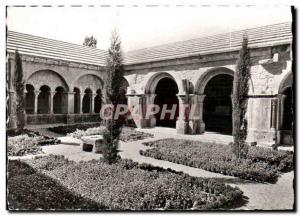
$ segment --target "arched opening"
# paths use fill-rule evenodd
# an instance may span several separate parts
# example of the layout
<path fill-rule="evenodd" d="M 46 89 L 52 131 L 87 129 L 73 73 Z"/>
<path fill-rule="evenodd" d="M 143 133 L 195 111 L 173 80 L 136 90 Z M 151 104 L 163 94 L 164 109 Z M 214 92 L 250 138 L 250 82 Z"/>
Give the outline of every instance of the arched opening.
<path fill-rule="evenodd" d="M 92 91 L 90 89 L 86 89 L 84 92 L 84 94 L 82 102 L 82 112 L 85 113 L 90 113 L 91 111 L 91 105 L 92 95 Z"/>
<path fill-rule="evenodd" d="M 50 93 L 51 89 L 47 86 L 45 85 L 40 88 L 40 92 L 38 96 L 38 111 L 37 109 L 38 114 L 46 114 L 50 113 L 50 95 L 51 97 Z"/>
<path fill-rule="evenodd" d="M 74 113 L 80 113 L 80 91 L 79 89 L 75 87 L 73 91 L 74 91 Z"/>
<path fill-rule="evenodd" d="M 288 87 L 281 93 L 284 95 L 283 104 L 282 123 L 281 132 L 282 130 L 282 135 L 281 144 L 288 145 L 292 145 L 293 143 L 293 126 L 294 122 L 293 107 L 293 94 L 292 87 Z"/>
<path fill-rule="evenodd" d="M 129 85 L 129 84 L 125 78 L 123 78 L 121 82 L 121 85 L 119 93 L 120 95 L 120 104 L 126 104 L 126 105 L 128 104 L 128 100 L 126 96 L 127 89 Z"/>
<path fill-rule="evenodd" d="M 65 89 L 62 87 L 58 87 L 55 89 L 55 93 L 53 97 L 53 113 L 57 114 L 61 114 L 66 113 L 66 98 Z"/>
<path fill-rule="evenodd" d="M 210 79 L 205 87 L 204 91 L 205 97 L 203 107 L 203 119 L 205 123 L 206 130 L 216 132 L 227 134 L 232 134 L 232 104 L 231 97 L 233 82 L 233 76 L 226 74 L 219 74 Z"/>
<path fill-rule="evenodd" d="M 155 91 L 156 96 L 154 102 L 156 104 L 160 107 L 160 112 L 156 114 L 156 126 L 171 127 L 175 128 L 176 126 L 176 122 L 178 115 L 179 105 L 178 99 L 176 94 L 178 94 L 178 88 L 176 83 L 173 79 L 166 77 L 167 78 L 162 78 L 157 84 Z M 171 110 L 173 106 L 176 106 L 176 110 L 174 118 L 170 118 L 172 117 L 170 113 L 166 113 L 165 117 L 163 119 L 159 118 L 161 117 L 161 112 L 164 104 L 166 104 L 167 108 L 167 110 Z"/>
<path fill-rule="evenodd" d="M 32 114 L 34 113 L 35 99 L 34 87 L 32 85 L 28 84 L 26 86 L 26 92 L 27 90 L 25 97 L 25 110 L 26 114 Z"/>
<path fill-rule="evenodd" d="M 95 113 L 99 113 L 101 109 L 102 101 L 102 96 L 101 91 L 99 88 L 96 92 L 96 95 L 94 99 L 94 111 Z"/>

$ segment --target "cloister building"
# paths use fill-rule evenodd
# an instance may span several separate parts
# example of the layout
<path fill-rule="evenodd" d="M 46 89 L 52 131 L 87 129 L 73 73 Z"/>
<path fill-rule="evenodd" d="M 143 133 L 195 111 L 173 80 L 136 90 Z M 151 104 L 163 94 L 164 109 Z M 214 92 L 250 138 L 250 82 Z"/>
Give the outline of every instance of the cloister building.
<path fill-rule="evenodd" d="M 267 144 L 292 142 L 293 116 L 293 90 L 292 53 L 292 25 L 288 22 L 210 36 L 131 51 L 124 53 L 125 76 L 123 81 L 122 88 L 126 93 L 128 106 L 138 106 L 139 118 L 134 119 L 137 127 L 144 128 L 149 128 L 157 126 L 176 127 L 177 133 L 188 134 L 200 134 L 206 131 L 211 131 L 228 134 L 232 132 L 232 104 L 231 100 L 233 79 L 236 64 L 244 33 L 248 35 L 251 59 L 251 75 L 247 115 L 248 123 L 248 140 Z M 26 101 L 26 118 L 27 124 L 94 122 L 100 120 L 99 113 L 102 104 L 101 95 L 104 90 L 106 51 L 74 44 L 16 32 L 8 31 L 7 36 L 7 68 L 8 86 L 10 97 L 8 114 L 13 118 L 14 108 L 13 100 L 14 96 L 13 82 L 14 68 L 14 55 L 16 48 L 21 55 L 26 89 L 25 95 Z M 156 115 L 145 118 L 145 112 L 149 104 L 178 104 L 175 120 L 169 119 L 160 120 Z M 185 115 L 187 107 L 193 105 L 197 108 L 193 116 Z M 14 127 L 12 120 L 10 127 Z M 189 106 L 180 106 L 184 104 Z"/>

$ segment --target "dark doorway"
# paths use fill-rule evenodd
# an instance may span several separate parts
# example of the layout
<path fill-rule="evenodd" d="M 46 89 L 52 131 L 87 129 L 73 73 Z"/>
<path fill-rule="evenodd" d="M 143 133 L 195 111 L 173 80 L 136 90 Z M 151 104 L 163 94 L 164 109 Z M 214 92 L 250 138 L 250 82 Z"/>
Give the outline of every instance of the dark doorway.
<path fill-rule="evenodd" d="M 160 111 L 156 116 L 156 126 L 171 127 L 175 128 L 176 126 L 176 121 L 178 116 L 179 104 L 176 94 L 178 94 L 178 88 L 176 82 L 170 78 L 162 78 L 158 83 L 156 87 L 155 93 L 156 95 L 154 103 L 160 106 Z M 173 105 L 176 105 L 176 110 L 174 119 L 170 119 L 171 115 L 170 113 L 166 113 L 165 117 L 162 119 L 160 119 L 162 109 L 164 104 L 167 104 L 167 110 L 171 110 Z"/>
<path fill-rule="evenodd" d="M 101 108 L 102 104 L 102 94 L 100 89 L 99 88 L 96 92 L 97 95 L 96 96 L 94 99 L 94 112 L 96 113 L 100 113 Z"/>
<path fill-rule="evenodd" d="M 293 126 L 294 122 L 293 107 L 293 95 L 292 88 L 290 87 L 288 87 L 283 93 L 285 96 L 284 100 L 282 124 L 281 135 L 281 144 L 288 145 L 293 145 Z"/>
<path fill-rule="evenodd" d="M 91 105 L 92 95 L 92 91 L 90 89 L 86 89 L 84 93 L 85 93 L 83 98 L 82 105 L 82 112 L 85 113 L 90 113 L 91 111 Z"/>
<path fill-rule="evenodd" d="M 34 112 L 35 100 L 35 96 L 34 87 L 31 85 L 27 84 L 26 86 L 26 90 L 27 92 L 25 98 L 25 108 L 26 114 L 33 114 Z"/>
<path fill-rule="evenodd" d="M 63 87 L 58 87 L 55 89 L 55 93 L 53 97 L 53 113 L 56 114 L 61 114 L 66 113 L 66 96 L 65 91 Z"/>
<path fill-rule="evenodd" d="M 74 88 L 74 113 L 80 113 L 81 106 L 80 103 L 80 90 L 78 88 Z"/>
<path fill-rule="evenodd" d="M 50 97 L 51 97 L 50 93 L 50 89 L 49 87 L 44 85 L 40 88 L 40 92 L 38 96 L 38 114 L 46 114 L 50 113 Z"/>
<path fill-rule="evenodd" d="M 233 77 L 231 75 L 221 74 L 222 75 L 217 75 L 210 80 L 207 84 L 204 91 L 205 97 L 203 111 L 203 119 L 205 123 L 206 130 L 209 131 L 217 132 L 225 134 L 232 134 L 232 104 L 231 97 L 233 81 Z"/>

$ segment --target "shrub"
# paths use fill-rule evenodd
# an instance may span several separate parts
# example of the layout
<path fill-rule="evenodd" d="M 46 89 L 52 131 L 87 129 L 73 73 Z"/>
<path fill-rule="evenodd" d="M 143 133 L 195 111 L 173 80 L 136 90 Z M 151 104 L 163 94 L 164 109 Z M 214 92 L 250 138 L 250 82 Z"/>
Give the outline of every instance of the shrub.
<path fill-rule="evenodd" d="M 7 152 L 8 156 L 22 156 L 28 154 L 37 154 L 42 152 L 42 149 L 38 146 L 38 142 L 41 141 L 42 141 L 43 137 L 42 136 L 38 136 L 30 137 L 29 136 L 25 134 L 26 135 L 21 135 L 13 137 L 8 137 L 7 144 Z"/>
<path fill-rule="evenodd" d="M 111 165 L 107 164 L 102 160 L 96 160 L 80 162 L 67 161 L 61 157 L 53 156 L 49 156 L 37 159 L 26 162 L 36 170 L 45 174 L 59 181 L 63 186 L 76 193 L 81 195 L 86 198 L 90 198 L 114 210 L 147 210 L 170 209 L 218 209 L 232 206 L 232 204 L 243 198 L 241 190 L 224 184 L 211 179 L 192 177 L 185 174 L 156 167 L 146 164 L 139 164 L 131 160 L 121 159 L 118 162 Z"/>
<path fill-rule="evenodd" d="M 88 130 L 86 129 L 94 127 L 98 127 L 102 124 L 100 123 L 87 123 L 83 124 L 80 124 L 66 125 L 54 127 L 47 128 L 51 131 L 60 134 L 67 135 L 67 134 L 75 132 L 77 130 Z"/>
<path fill-rule="evenodd" d="M 21 161 L 15 160 L 8 160 L 7 191 L 7 205 L 9 210 L 77 210 L 100 210 L 106 208 L 102 205 L 73 193 L 65 187 L 61 185 L 58 181 L 38 172 L 27 164 Z"/>
<path fill-rule="evenodd" d="M 280 171 L 284 171 L 291 170 L 293 166 L 293 154 L 290 152 L 280 151 L 276 151 L 259 147 L 249 147 L 249 152 L 246 158 L 237 160 L 231 153 L 231 147 L 227 145 L 204 143 L 193 141 L 169 139 L 166 139 L 153 142 L 147 142 L 143 144 L 153 148 L 142 151 L 141 149 L 140 154 L 144 156 L 152 157 L 157 159 L 170 161 L 174 163 L 182 164 L 188 166 L 199 168 L 213 172 L 221 173 L 226 175 L 230 175 L 246 179 L 262 182 L 268 182 L 273 183 L 276 181 Z"/>
<path fill-rule="evenodd" d="M 29 154 L 37 154 L 42 153 L 42 150 L 40 146 L 47 145 L 53 145 L 59 143 L 59 141 L 55 138 L 50 138 L 43 136 L 38 135 L 38 133 L 27 131 L 27 133 L 25 134 L 17 135 L 12 137 L 8 137 L 7 140 L 7 155 L 10 156 L 23 156 Z"/>
<path fill-rule="evenodd" d="M 124 142 L 140 140 L 151 137 L 153 137 L 153 134 L 151 134 L 143 132 L 138 131 L 133 128 L 128 127 L 124 127 L 122 130 L 120 137 L 120 140 L 124 141 Z M 89 128 L 86 131 L 77 129 L 75 132 L 67 134 L 67 136 L 71 136 L 75 138 L 80 138 L 83 136 L 88 136 L 92 135 L 103 134 L 105 129 L 104 125 L 99 127 Z"/>

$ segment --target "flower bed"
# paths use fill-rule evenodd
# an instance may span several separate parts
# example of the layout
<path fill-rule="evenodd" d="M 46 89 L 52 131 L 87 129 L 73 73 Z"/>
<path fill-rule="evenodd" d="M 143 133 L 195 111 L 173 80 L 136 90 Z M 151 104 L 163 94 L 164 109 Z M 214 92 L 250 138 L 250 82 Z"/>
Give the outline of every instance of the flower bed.
<path fill-rule="evenodd" d="M 48 210 L 52 209 L 59 210 L 95 210 L 104 209 L 104 206 L 75 194 L 64 187 L 57 181 L 54 180 L 43 174 L 37 172 L 31 167 L 25 163 L 17 160 L 9 160 L 8 164 L 7 187 L 7 204 L 9 210 Z"/>
<path fill-rule="evenodd" d="M 153 137 L 153 134 L 151 134 L 143 132 L 138 131 L 133 128 L 127 127 L 123 127 L 122 132 L 120 136 L 120 140 L 124 141 L 124 142 L 140 140 L 151 137 Z M 75 132 L 67 134 L 67 136 L 71 136 L 75 138 L 80 138 L 83 136 L 87 136 L 94 135 L 103 134 L 105 127 L 103 126 L 99 126 L 101 127 L 88 128 L 86 131 L 77 129 Z"/>
<path fill-rule="evenodd" d="M 48 128 L 48 130 L 49 130 L 56 133 L 66 135 L 70 133 L 72 133 L 76 131 L 77 130 L 88 130 L 86 129 L 94 127 L 98 127 L 102 124 L 100 123 L 86 123 L 84 124 L 78 124 L 68 125 L 53 127 Z"/>
<path fill-rule="evenodd" d="M 63 186 L 85 198 L 89 198 L 98 203 L 100 203 L 113 210 L 147 210 L 170 209 L 212 209 L 229 208 L 234 204 L 243 199 L 242 191 L 236 187 L 235 188 L 215 181 L 211 179 L 206 179 L 189 176 L 185 174 L 152 166 L 147 164 L 139 164 L 129 160 L 120 160 L 117 164 L 109 165 L 100 160 L 95 160 L 87 162 L 77 162 L 69 161 L 60 156 L 50 156 L 28 161 L 26 162 L 36 170 L 59 181 Z"/>
<path fill-rule="evenodd" d="M 10 156 L 23 156 L 29 154 L 37 154 L 42 153 L 42 150 L 40 146 L 47 145 L 52 145 L 60 143 L 58 142 L 60 141 L 55 138 L 51 138 L 39 135 L 36 133 L 30 132 L 32 133 L 27 133 L 7 138 L 7 155 Z"/>
<path fill-rule="evenodd" d="M 143 144 L 153 148 L 142 151 L 141 149 L 140 154 L 145 156 L 168 161 L 189 166 L 203 169 L 208 171 L 239 177 L 243 179 L 254 180 L 254 181 L 275 183 L 277 179 L 280 171 L 288 171 L 293 169 L 293 155 L 291 152 L 283 151 L 276 151 L 260 147 L 249 147 L 249 152 L 247 158 L 245 159 L 236 160 L 233 156 L 231 151 L 231 147 L 227 145 L 204 143 L 193 141 L 169 139 L 158 140 L 158 141 L 143 143 Z"/>

